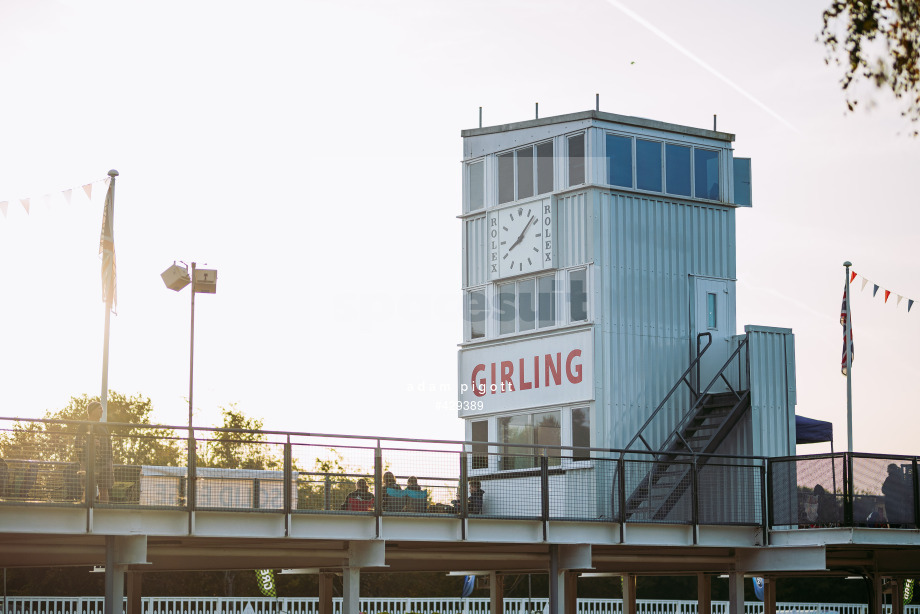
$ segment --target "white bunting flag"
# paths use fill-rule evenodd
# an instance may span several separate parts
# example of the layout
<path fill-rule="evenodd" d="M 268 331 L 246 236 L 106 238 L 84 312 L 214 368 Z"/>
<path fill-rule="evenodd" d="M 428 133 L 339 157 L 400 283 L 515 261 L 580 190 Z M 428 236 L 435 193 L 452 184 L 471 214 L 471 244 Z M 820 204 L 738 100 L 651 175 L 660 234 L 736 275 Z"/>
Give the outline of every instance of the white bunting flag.
<path fill-rule="evenodd" d="M 2 211 L 3 215 L 5 218 L 7 217 L 8 201 L 4 201 L 0 202 L 0 211 Z"/>
<path fill-rule="evenodd" d="M 90 183 L 82 186 L 88 200 L 92 201 L 92 183 Z"/>
<path fill-rule="evenodd" d="M 65 200 L 68 205 L 72 204 L 71 203 L 73 189 L 71 188 L 66 190 L 62 193 Z"/>
<path fill-rule="evenodd" d="M 20 199 L 20 201 L 26 212 L 28 214 L 30 210 L 30 201 L 29 197 L 24 199 Z"/>
<path fill-rule="evenodd" d="M 863 291 L 865 288 L 868 282 L 868 280 L 864 277 L 863 277 L 860 291 Z"/>
<path fill-rule="evenodd" d="M 903 296 L 898 294 L 897 296 L 897 300 L 896 307 L 899 306 L 903 299 Z"/>

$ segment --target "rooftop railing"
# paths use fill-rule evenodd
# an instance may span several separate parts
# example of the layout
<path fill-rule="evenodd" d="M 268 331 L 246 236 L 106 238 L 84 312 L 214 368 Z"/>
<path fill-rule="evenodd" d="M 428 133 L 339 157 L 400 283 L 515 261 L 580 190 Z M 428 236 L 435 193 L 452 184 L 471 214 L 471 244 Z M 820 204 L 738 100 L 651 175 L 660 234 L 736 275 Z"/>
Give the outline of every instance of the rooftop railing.
<path fill-rule="evenodd" d="M 0 418 L 0 505 L 251 511 L 299 514 L 339 514 L 365 516 L 430 516 L 519 520 L 762 526 L 766 528 L 860 527 L 916 528 L 920 507 L 916 457 L 848 453 L 780 458 L 690 454 L 667 463 L 684 463 L 691 477 L 687 493 L 669 502 L 667 512 L 644 516 L 641 509 L 624 515 L 624 500 L 642 489 L 643 480 L 658 463 L 653 452 L 579 448 L 515 442 L 475 442 L 468 442 L 207 428 L 195 428 L 195 446 L 189 446 L 187 428 L 169 426 Z M 638 494 L 653 499 L 655 491 Z"/>

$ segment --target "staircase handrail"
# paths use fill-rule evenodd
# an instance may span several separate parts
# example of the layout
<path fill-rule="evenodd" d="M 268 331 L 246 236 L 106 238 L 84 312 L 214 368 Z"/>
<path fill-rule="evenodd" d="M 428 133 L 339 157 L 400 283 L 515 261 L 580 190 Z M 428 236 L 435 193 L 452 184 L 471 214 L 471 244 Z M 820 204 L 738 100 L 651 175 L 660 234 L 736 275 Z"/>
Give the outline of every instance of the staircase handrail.
<path fill-rule="evenodd" d="M 620 457 L 622 460 L 627 452 L 637 440 L 641 440 L 649 452 L 655 452 L 642 435 L 643 432 L 666 404 L 682 383 L 685 383 L 690 390 L 692 394 L 696 394 L 692 385 L 686 378 L 698 364 L 706 351 L 712 344 L 712 335 L 709 331 L 697 334 L 697 355 L 653 412 L 625 447 L 621 453 Z M 699 341 L 704 336 L 708 337 L 706 345 L 701 349 L 699 349 Z"/>
<path fill-rule="evenodd" d="M 729 357 L 707 386 L 697 398 L 672 431 L 672 433 L 663 443 L 659 451 L 666 451 L 671 440 L 678 439 L 696 460 L 697 454 L 682 436 L 681 433 L 685 425 L 690 418 L 695 415 L 696 411 L 708 394 L 712 388 L 720 378 L 725 382 L 731 392 L 739 401 L 742 398 L 723 374 L 735 358 L 748 343 L 748 336 L 745 334 L 743 339 Z"/>

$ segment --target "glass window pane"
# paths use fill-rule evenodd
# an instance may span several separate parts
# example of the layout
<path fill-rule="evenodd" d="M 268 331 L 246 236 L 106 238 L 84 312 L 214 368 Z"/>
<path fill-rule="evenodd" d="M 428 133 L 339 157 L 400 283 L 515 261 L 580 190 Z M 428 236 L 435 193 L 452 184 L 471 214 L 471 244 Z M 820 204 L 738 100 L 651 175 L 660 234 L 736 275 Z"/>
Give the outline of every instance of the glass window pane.
<path fill-rule="evenodd" d="M 608 183 L 612 185 L 626 187 L 632 187 L 632 145 L 631 138 L 606 134 L 606 151 Z"/>
<path fill-rule="evenodd" d="M 498 155 L 499 185 L 499 204 L 514 201 L 514 165 L 513 152 Z"/>
<path fill-rule="evenodd" d="M 554 288 L 555 280 L 553 275 L 548 275 L 537 278 L 538 303 L 539 315 L 539 327 L 541 328 L 555 325 L 555 293 Z"/>
<path fill-rule="evenodd" d="M 519 312 L 520 322 L 519 331 L 529 330 L 533 330 L 535 326 L 536 314 L 535 279 L 530 279 L 519 282 L 518 287 Z"/>
<path fill-rule="evenodd" d="M 569 186 L 581 184 L 585 182 L 585 164 L 584 141 L 584 134 L 579 134 L 568 138 L 568 158 Z"/>
<path fill-rule="evenodd" d="M 661 143 L 636 139 L 636 158 L 637 188 L 640 189 L 660 192 L 662 189 L 661 164 Z"/>
<path fill-rule="evenodd" d="M 538 194 L 550 193 L 553 189 L 553 142 L 549 141 L 536 145 L 538 159 L 537 166 L 537 182 Z"/>
<path fill-rule="evenodd" d="M 666 157 L 666 190 L 668 193 L 687 196 L 691 196 L 691 172 L 690 167 L 691 151 L 689 147 L 667 144 L 665 153 Z"/>
<path fill-rule="evenodd" d="M 471 339 L 483 338 L 485 335 L 486 307 L 485 290 L 474 290 L 469 293 L 470 301 L 470 312 L 471 334 Z"/>
<path fill-rule="evenodd" d="M 712 293 L 707 293 L 707 327 L 711 329 L 717 329 L 716 294 Z"/>
<path fill-rule="evenodd" d="M 469 210 L 474 211 L 480 209 L 484 206 L 484 163 L 480 161 L 469 166 L 469 183 L 468 187 L 469 195 Z"/>
<path fill-rule="evenodd" d="M 473 442 L 472 449 L 472 469 L 484 469 L 488 467 L 488 445 L 484 442 L 488 442 L 488 421 L 473 421 L 471 425 L 471 437 Z"/>
<path fill-rule="evenodd" d="M 500 442 L 504 444 L 533 444 L 533 429 L 530 415 L 519 415 L 508 417 L 500 417 L 498 421 Z M 521 445 L 515 446 L 503 446 L 502 466 L 503 470 L 534 467 L 534 461 L 532 448 Z"/>
<path fill-rule="evenodd" d="M 561 446 L 561 411 L 553 411 L 534 415 L 534 443 L 540 445 Z M 561 450 L 557 448 L 541 449 L 537 448 L 534 453 L 546 455 L 549 459 L 549 465 L 560 465 Z"/>
<path fill-rule="evenodd" d="M 715 200 L 720 200 L 719 179 L 719 153 L 714 151 L 695 149 L 695 196 L 699 198 L 705 198 Z"/>
<path fill-rule="evenodd" d="M 574 446 L 573 455 L 573 459 L 578 460 L 586 460 L 590 458 L 590 450 L 580 449 L 590 447 L 590 413 L 588 408 L 576 408 L 572 410 L 572 445 Z"/>
<path fill-rule="evenodd" d="M 507 334 L 515 332 L 515 284 L 513 283 L 499 285 L 498 300 L 498 308 L 500 328 L 500 334 Z"/>
<path fill-rule="evenodd" d="M 518 199 L 527 198 L 533 196 L 534 192 L 534 173 L 533 146 L 517 150 L 518 194 Z"/>
<path fill-rule="evenodd" d="M 586 268 L 569 272 L 570 321 L 582 321 L 588 319 L 587 309 Z"/>

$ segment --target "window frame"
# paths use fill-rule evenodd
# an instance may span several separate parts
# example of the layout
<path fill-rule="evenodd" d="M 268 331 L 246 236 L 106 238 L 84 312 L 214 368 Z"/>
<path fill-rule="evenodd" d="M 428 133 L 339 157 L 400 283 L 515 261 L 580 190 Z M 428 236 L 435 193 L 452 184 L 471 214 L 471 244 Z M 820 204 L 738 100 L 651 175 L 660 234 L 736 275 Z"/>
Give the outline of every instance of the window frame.
<path fill-rule="evenodd" d="M 553 192 L 555 187 L 554 177 L 555 159 L 555 145 L 553 139 L 545 139 L 535 142 L 518 146 L 508 150 L 495 153 L 496 165 L 496 204 L 504 205 L 527 199 L 536 198 Z M 531 153 L 530 159 L 532 171 L 531 182 L 532 193 L 526 196 L 521 196 L 520 183 L 519 150 L 530 149 Z M 511 200 L 502 201 L 501 159 L 509 155 L 511 156 L 512 164 L 512 196 Z M 552 162 L 549 169 L 550 187 L 548 191 L 540 192 L 541 185 L 540 160 L 548 156 L 539 157 L 539 146 L 550 145 L 553 151 L 553 155 L 548 157 Z"/>
<path fill-rule="evenodd" d="M 469 161 L 466 163 L 465 184 L 465 190 L 466 196 L 465 200 L 466 208 L 466 212 L 471 213 L 475 213 L 481 211 L 485 211 L 488 207 L 488 202 L 486 196 L 486 158 L 480 158 L 474 161 Z M 482 187 L 481 196 L 482 206 L 474 209 L 472 206 L 472 197 L 473 193 L 472 178 L 473 175 L 472 170 L 475 165 L 481 165 L 482 179 Z"/>
<path fill-rule="evenodd" d="M 724 149 L 683 141 L 655 138 L 644 135 L 629 134 L 610 130 L 604 130 L 604 173 L 603 184 L 613 189 L 622 190 L 632 190 L 648 194 L 660 194 L 681 198 L 713 202 L 725 202 L 722 197 L 724 193 L 722 164 Z M 661 191 L 639 188 L 638 156 L 638 144 L 639 140 L 660 144 Z M 669 191 L 668 186 L 668 176 L 667 151 L 669 146 L 686 148 L 690 150 L 690 195 Z M 632 185 L 628 186 L 612 183 L 611 170 L 611 158 L 607 149 L 607 137 L 629 138 L 630 144 Z M 715 154 L 716 166 L 716 184 L 719 193 L 716 199 L 705 196 L 698 195 L 697 178 L 697 153 L 702 151 Z"/>
<path fill-rule="evenodd" d="M 494 311 L 496 338 L 504 337 L 517 334 L 526 334 L 549 329 L 560 325 L 558 314 L 558 299 L 559 291 L 557 285 L 557 278 L 556 271 L 552 272 L 525 276 L 495 283 L 496 293 L 493 301 Z M 500 294 L 499 287 L 514 284 L 514 331 L 501 332 L 500 305 Z M 534 282 L 534 314 L 533 327 L 528 329 L 522 329 L 521 325 L 520 292 L 521 283 Z M 553 323 L 545 326 L 540 324 L 541 314 L 539 280 L 550 276 L 553 280 L 553 287 L 550 304 L 553 311 Z"/>
<path fill-rule="evenodd" d="M 566 311 L 565 316 L 565 321 L 567 324 L 588 323 L 592 321 L 591 303 L 590 296 L 591 277 L 588 273 L 589 266 L 585 265 L 583 266 L 573 267 L 565 270 L 564 286 Z M 584 290 L 585 300 L 585 319 L 580 319 L 576 320 L 572 318 L 572 306 L 571 275 L 584 270 L 585 276 Z"/>
<path fill-rule="evenodd" d="M 566 171 L 565 175 L 566 179 L 566 188 L 570 188 L 587 184 L 588 182 L 588 161 L 587 150 L 588 144 L 587 131 L 582 131 L 564 135 L 566 148 L 565 146 Z M 581 162 L 582 180 L 577 183 L 573 183 L 572 178 L 572 162 L 571 139 L 581 137 L 582 141 Z"/>

